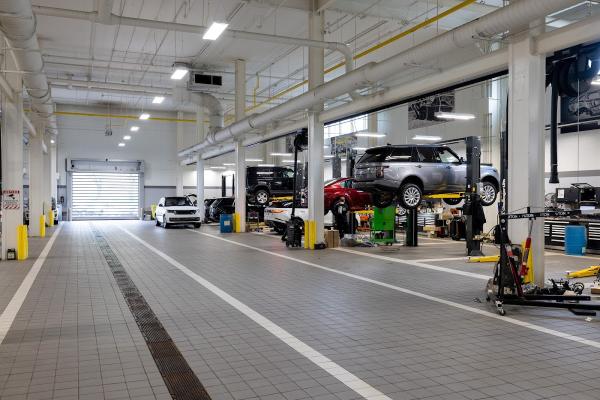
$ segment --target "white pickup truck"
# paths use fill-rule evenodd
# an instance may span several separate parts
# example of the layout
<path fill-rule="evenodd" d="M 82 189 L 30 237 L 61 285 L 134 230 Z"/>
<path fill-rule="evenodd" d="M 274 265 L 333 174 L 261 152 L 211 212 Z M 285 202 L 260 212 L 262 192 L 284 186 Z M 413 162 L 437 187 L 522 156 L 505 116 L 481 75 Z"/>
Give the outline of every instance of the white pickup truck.
<path fill-rule="evenodd" d="M 287 222 L 290 218 L 291 214 L 291 207 L 267 207 L 264 211 L 264 221 L 266 225 L 274 229 L 277 233 L 282 234 L 285 232 Z M 295 216 L 303 220 L 303 221 L 308 219 L 308 208 L 301 208 L 297 207 L 295 211 Z M 324 225 L 329 227 L 334 225 L 333 213 L 329 210 L 324 217 Z M 357 214 L 356 218 L 360 225 L 360 220 Z"/>

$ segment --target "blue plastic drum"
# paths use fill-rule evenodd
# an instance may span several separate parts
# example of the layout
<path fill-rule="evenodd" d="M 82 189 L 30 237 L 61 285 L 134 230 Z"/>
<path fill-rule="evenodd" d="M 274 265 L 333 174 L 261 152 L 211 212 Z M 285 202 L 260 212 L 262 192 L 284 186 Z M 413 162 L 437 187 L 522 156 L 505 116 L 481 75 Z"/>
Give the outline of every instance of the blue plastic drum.
<path fill-rule="evenodd" d="M 579 225 L 571 225 L 565 227 L 565 253 L 568 255 L 576 255 L 580 256 L 586 254 L 587 236 L 586 227 Z"/>

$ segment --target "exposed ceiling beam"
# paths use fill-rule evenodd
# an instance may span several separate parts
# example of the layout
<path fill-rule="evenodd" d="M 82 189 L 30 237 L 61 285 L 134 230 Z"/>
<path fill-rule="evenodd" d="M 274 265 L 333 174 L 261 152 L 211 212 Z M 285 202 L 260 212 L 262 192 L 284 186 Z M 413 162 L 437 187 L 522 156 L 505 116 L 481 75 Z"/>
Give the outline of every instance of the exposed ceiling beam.
<path fill-rule="evenodd" d="M 337 1 L 335 0 L 318 0 L 317 3 L 317 12 L 321 12 L 325 10 L 331 6 Z"/>

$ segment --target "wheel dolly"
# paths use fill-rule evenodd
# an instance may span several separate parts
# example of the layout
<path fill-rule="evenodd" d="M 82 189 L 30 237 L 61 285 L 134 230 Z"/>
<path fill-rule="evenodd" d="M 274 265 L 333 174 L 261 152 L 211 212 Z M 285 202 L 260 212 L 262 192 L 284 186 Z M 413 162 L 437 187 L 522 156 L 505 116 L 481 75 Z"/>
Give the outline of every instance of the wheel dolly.
<path fill-rule="evenodd" d="M 572 295 L 563 295 L 560 290 L 539 290 L 528 293 L 524 292 L 522 284 L 523 271 L 519 271 L 515 255 L 508 236 L 508 221 L 516 219 L 527 219 L 531 221 L 537 218 L 554 217 L 561 217 L 579 214 L 581 210 L 561 211 L 529 212 L 529 208 L 527 213 L 500 213 L 499 218 L 499 223 L 496 229 L 496 241 L 500 248 L 500 258 L 494 269 L 494 275 L 487 284 L 487 295 L 486 299 L 489 303 L 492 299 L 500 316 L 507 314 L 504 308 L 505 304 L 536 307 L 559 308 L 567 309 L 577 315 L 596 315 L 596 311 L 600 311 L 600 303 L 580 303 L 590 301 L 592 297 L 578 294 Z M 564 288 L 570 289 L 567 281 Z M 554 289 L 558 289 L 557 285 L 553 281 Z"/>

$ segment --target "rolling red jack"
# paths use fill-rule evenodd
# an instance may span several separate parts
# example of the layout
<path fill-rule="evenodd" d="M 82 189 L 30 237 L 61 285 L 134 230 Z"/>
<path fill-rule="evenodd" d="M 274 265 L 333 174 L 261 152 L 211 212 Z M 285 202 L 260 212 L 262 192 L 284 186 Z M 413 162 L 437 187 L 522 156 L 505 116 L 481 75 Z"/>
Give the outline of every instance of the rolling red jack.
<path fill-rule="evenodd" d="M 500 257 L 494 271 L 494 275 L 487 284 L 486 291 L 486 300 L 494 303 L 497 311 L 500 315 L 506 315 L 504 304 L 535 307 L 559 308 L 567 309 L 577 315 L 596 315 L 596 311 L 600 311 L 600 303 L 584 303 L 590 301 L 592 297 L 579 294 L 584 289 L 580 283 L 572 286 L 567 282 L 554 282 L 551 288 L 535 288 L 525 291 L 523 287 L 523 273 L 527 272 L 525 253 L 523 257 L 523 261 L 519 261 L 520 257 L 514 250 L 508 236 L 508 221 L 516 219 L 528 219 L 532 221 L 537 218 L 561 216 L 568 216 L 580 213 L 580 210 L 568 211 L 528 212 L 527 213 L 505 214 L 499 214 L 499 224 L 496 229 L 496 243 L 500 245 Z M 531 242 L 524 252 L 528 254 Z"/>

